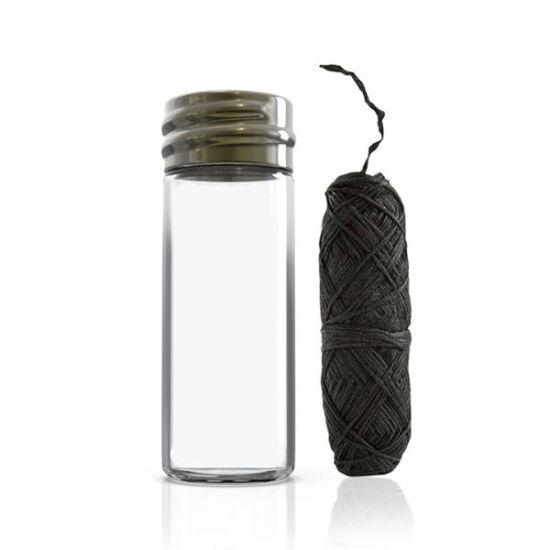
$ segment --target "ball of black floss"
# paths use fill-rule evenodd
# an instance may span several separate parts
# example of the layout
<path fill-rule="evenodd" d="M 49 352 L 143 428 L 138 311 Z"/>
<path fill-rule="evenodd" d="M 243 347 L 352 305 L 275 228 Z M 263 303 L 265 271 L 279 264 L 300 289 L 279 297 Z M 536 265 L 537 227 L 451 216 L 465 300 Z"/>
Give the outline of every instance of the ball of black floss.
<path fill-rule="evenodd" d="M 361 91 L 366 103 L 377 115 L 380 139 L 371 145 L 362 170 L 339 176 L 326 190 L 327 208 L 323 220 L 320 242 L 320 287 L 322 330 L 322 381 L 323 404 L 335 465 L 340 472 L 350 476 L 386 474 L 397 466 L 409 442 L 411 433 L 411 411 L 408 367 L 411 311 L 408 287 L 408 265 L 404 207 L 398 194 L 382 174 L 368 175 L 367 169 L 370 156 L 379 146 L 384 136 L 383 119 L 385 114 L 370 99 L 362 82 L 355 74 L 336 65 L 321 65 L 323 69 L 351 76 Z"/>

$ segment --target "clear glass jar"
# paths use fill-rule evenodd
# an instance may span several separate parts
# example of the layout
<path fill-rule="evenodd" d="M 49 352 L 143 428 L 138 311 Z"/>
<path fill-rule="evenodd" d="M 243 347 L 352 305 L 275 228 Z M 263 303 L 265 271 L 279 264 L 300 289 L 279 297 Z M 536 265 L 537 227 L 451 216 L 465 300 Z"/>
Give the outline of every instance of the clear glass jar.
<path fill-rule="evenodd" d="M 169 476 L 186 481 L 215 481 L 245 482 L 274 480 L 287 476 L 294 468 L 294 305 L 293 182 L 290 170 L 278 167 L 246 165 L 186 166 L 165 176 L 164 274 L 163 317 L 163 468 Z"/>

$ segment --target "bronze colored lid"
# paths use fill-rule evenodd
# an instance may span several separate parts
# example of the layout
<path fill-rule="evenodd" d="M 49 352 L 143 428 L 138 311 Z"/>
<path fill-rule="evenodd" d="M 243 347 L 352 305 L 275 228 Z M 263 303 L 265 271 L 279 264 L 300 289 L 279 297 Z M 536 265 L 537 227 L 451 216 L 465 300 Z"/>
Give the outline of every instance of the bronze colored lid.
<path fill-rule="evenodd" d="M 292 170 L 292 149 L 296 140 L 292 128 L 292 104 L 283 97 L 265 93 L 245 91 L 208 91 L 183 95 L 170 100 L 166 106 L 166 117 L 162 127 L 164 138 L 162 153 L 165 163 L 165 171 L 170 172 L 182 167 L 194 165 L 232 164 L 246 164 L 281 167 Z"/>

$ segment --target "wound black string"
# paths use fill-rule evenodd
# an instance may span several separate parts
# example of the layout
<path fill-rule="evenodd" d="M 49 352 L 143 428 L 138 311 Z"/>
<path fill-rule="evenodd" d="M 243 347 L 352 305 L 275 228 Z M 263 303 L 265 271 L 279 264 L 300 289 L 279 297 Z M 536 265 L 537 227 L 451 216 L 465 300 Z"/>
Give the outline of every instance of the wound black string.
<path fill-rule="evenodd" d="M 338 177 L 326 190 L 327 208 L 323 220 L 319 254 L 323 365 L 321 378 L 325 416 L 336 467 L 346 475 L 371 475 L 389 473 L 398 464 L 410 438 L 411 411 L 408 366 L 410 339 L 409 327 L 411 311 L 408 287 L 408 264 L 404 209 L 400 197 L 382 174 L 371 176 L 366 173 L 370 156 L 378 147 L 384 136 L 383 122 L 384 112 L 372 103 L 361 80 L 354 73 L 336 65 L 321 65 L 325 69 L 351 76 L 363 94 L 366 102 L 377 114 L 381 139 L 370 145 L 362 172 L 354 172 Z"/>

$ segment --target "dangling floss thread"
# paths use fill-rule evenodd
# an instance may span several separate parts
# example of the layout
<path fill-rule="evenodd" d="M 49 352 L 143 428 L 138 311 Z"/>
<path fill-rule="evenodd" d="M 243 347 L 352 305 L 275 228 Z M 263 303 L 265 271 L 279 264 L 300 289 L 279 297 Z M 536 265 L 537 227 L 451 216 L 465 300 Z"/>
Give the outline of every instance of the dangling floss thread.
<path fill-rule="evenodd" d="M 327 209 L 323 219 L 320 241 L 320 289 L 322 328 L 322 381 L 323 404 L 335 465 L 340 472 L 350 476 L 386 474 L 397 466 L 410 440 L 411 430 L 410 390 L 408 368 L 411 308 L 408 287 L 408 265 L 404 207 L 397 193 L 381 173 L 371 176 L 366 173 L 370 156 L 378 147 L 384 138 L 383 120 L 385 113 L 372 103 L 362 82 L 354 73 L 336 65 L 320 65 L 324 69 L 350 76 L 362 92 L 365 102 L 377 115 L 380 139 L 370 145 L 362 170 L 339 176 L 326 190 Z"/>

